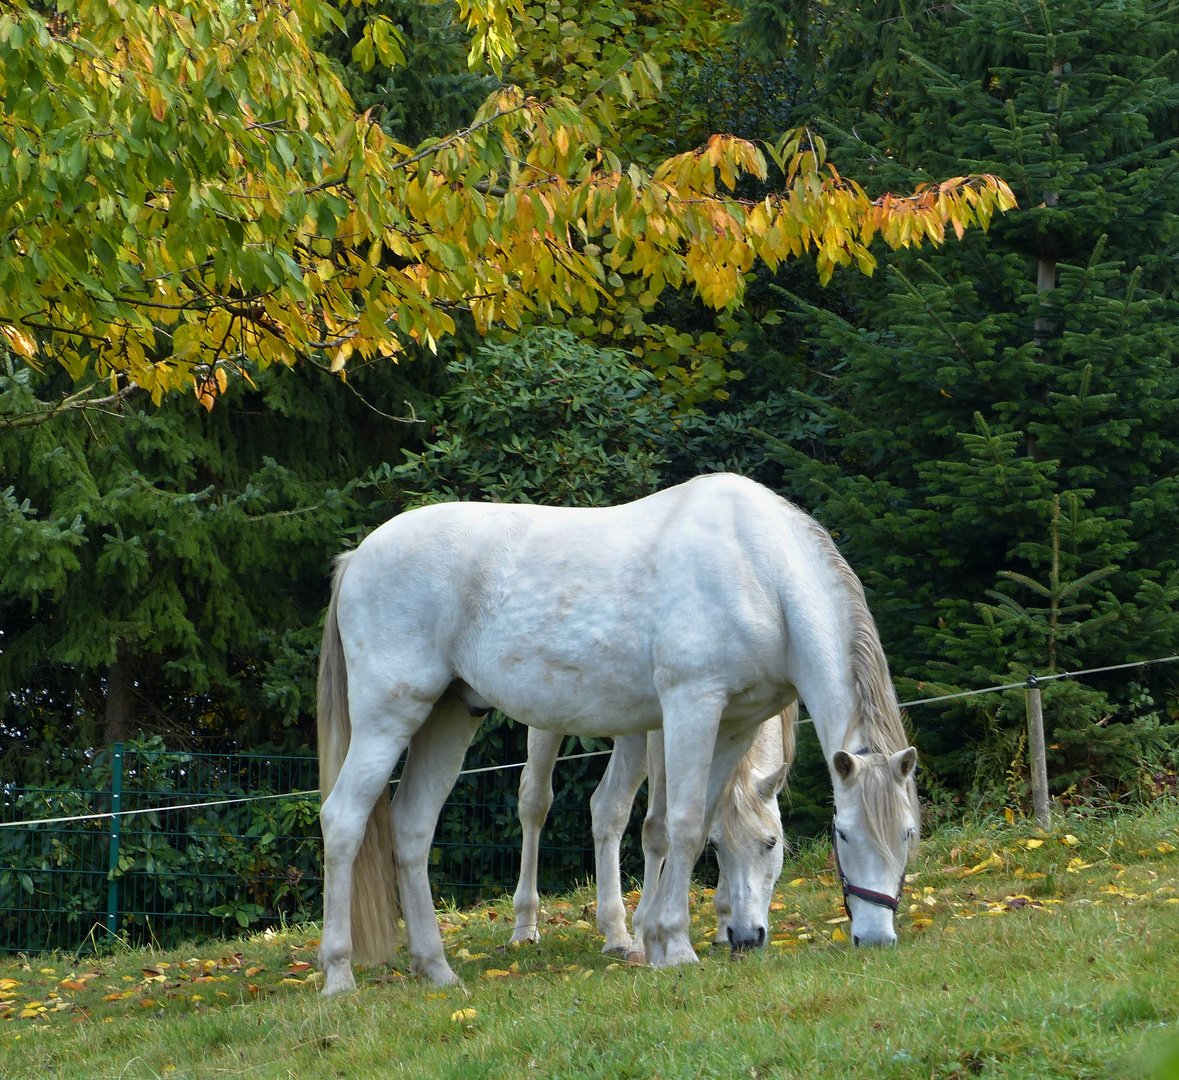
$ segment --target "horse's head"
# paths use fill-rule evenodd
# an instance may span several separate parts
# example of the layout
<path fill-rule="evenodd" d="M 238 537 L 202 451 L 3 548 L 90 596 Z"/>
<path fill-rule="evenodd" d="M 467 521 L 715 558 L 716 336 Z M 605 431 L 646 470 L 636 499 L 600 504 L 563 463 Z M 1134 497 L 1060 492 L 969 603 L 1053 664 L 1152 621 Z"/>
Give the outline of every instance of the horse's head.
<path fill-rule="evenodd" d="M 718 921 L 716 944 L 728 943 L 734 953 L 764 946 L 769 938 L 769 909 L 774 888 L 781 874 L 785 847 L 778 796 L 785 782 L 788 766 L 784 764 L 772 773 L 763 774 L 754 766 L 735 775 L 714 822 L 711 837 L 716 852 L 719 870 L 718 885 L 714 900 Z"/>
<path fill-rule="evenodd" d="M 912 746 L 888 755 L 869 752 L 836 752 L 832 760 L 836 810 L 832 830 L 833 851 L 851 923 L 850 936 L 854 945 L 893 945 L 896 941 L 894 915 L 903 887 L 905 867 L 918 844 L 920 820 L 913 776 L 917 760 L 917 750 Z"/>

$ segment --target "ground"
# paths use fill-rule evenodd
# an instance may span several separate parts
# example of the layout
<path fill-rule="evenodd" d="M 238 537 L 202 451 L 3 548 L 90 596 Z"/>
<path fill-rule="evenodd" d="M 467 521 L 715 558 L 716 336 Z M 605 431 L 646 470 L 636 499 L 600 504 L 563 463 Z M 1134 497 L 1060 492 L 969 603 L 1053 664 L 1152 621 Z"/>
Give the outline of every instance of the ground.
<path fill-rule="evenodd" d="M 325 1002 L 317 993 L 315 926 L 168 951 L 130 950 L 102 957 L 56 955 L 0 959 L 0 1079 L 190 1080 L 232 1077 L 612 1077 L 932 1078 L 1179 1077 L 1167 1059 L 1179 1012 L 1179 806 L 1170 800 L 1135 812 L 1071 813 L 1048 832 L 997 817 L 941 829 L 925 840 L 907 881 L 896 950 L 855 950 L 846 941 L 839 889 L 825 865 L 830 849 L 820 841 L 789 861 L 773 906 L 769 947 L 738 962 L 711 946 L 712 916 L 709 890 L 695 890 L 692 913 L 702 964 L 659 973 L 600 955 L 590 889 L 545 900 L 541 945 L 510 949 L 510 902 L 504 898 L 467 911 L 442 910 L 443 937 L 463 985 L 441 990 L 405 977 L 397 964 L 360 972 L 357 992 Z"/>

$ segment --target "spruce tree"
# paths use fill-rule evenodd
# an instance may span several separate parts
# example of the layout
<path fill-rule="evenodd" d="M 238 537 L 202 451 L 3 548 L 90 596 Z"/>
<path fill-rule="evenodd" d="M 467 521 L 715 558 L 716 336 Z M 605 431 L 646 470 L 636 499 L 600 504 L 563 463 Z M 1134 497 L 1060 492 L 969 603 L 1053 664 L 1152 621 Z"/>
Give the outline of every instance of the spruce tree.
<path fill-rule="evenodd" d="M 838 10 L 827 47 L 823 128 L 842 167 L 871 189 L 966 172 L 996 172 L 1012 183 L 1022 207 L 959 243 L 886 257 L 876 282 L 843 282 L 855 306 L 841 315 L 788 295 L 782 302 L 810 325 L 813 372 L 829 389 L 806 398 L 829 418 L 833 433 L 815 449 L 776 439 L 786 488 L 817 509 L 864 578 L 901 688 L 927 697 L 932 678 L 943 691 L 1059 669 L 1113 664 L 1177 652 L 1176 471 L 1179 453 L 1175 256 L 1179 248 L 1179 109 L 1179 5 L 1082 1 L 1064 8 L 1019 0 L 981 0 L 957 7 L 931 6 L 893 20 L 883 8 Z M 1055 688 L 1047 700 L 1058 788 L 1076 782 L 1133 783 L 1131 742 L 1139 759 L 1159 749 L 1157 718 L 1120 675 L 1090 680 L 1090 690 Z M 1022 711 L 982 696 L 956 706 L 913 713 L 927 761 L 954 783 L 1001 780 Z M 1074 585 L 1083 593 L 1064 633 L 1046 636 L 1031 599 Z M 1161 698 L 1166 674 L 1155 670 L 1143 679 Z M 974 766 L 990 754 L 995 765 L 979 777 Z"/>

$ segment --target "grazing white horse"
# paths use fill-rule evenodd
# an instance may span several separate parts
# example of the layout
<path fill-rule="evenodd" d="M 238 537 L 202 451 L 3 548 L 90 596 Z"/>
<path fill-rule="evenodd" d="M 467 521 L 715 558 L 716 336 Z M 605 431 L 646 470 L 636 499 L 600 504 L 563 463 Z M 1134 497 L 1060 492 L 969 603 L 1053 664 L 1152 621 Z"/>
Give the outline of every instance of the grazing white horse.
<path fill-rule="evenodd" d="M 734 952 L 764 946 L 769 934 L 769 906 L 783 865 L 785 842 L 778 799 L 793 760 L 797 706 L 793 705 L 761 725 L 750 749 L 727 784 L 708 836 L 717 854 L 719 875 L 713 902 L 718 918 L 714 944 L 728 944 Z M 642 832 L 645 860 L 644 896 L 652 896 L 667 849 L 662 745 L 657 732 L 617 738 L 607 768 L 590 801 L 597 882 L 597 925 L 606 939 L 603 953 L 627 955 L 632 947 L 621 890 L 620 845 L 639 785 L 648 777 L 648 811 Z M 537 875 L 539 836 L 553 799 L 551 778 L 564 735 L 532 727 L 528 733 L 528 760 L 521 777 L 518 805 L 522 829 L 521 871 L 513 902 L 515 919 L 512 944 L 540 941 Z M 636 912 L 636 928 L 642 917 Z"/>
<path fill-rule="evenodd" d="M 321 648 L 318 720 L 325 878 L 321 962 L 327 995 L 354 987 L 351 961 L 380 962 L 393 954 L 397 933 L 394 876 L 399 891 L 411 970 L 440 984 L 458 981 L 446 961 L 426 871 L 436 820 L 481 716 L 492 706 L 531 726 L 577 735 L 616 736 L 662 728 L 666 784 L 667 856 L 640 925 L 642 950 L 656 968 L 698 961 L 689 937 L 689 879 L 725 785 L 751 744 L 757 724 L 801 696 L 813 719 L 835 783 L 835 829 L 855 943 L 894 943 L 893 914 L 907 857 L 918 836 L 914 749 L 908 746 L 879 638 L 858 580 L 821 527 L 802 511 L 749 479 L 715 473 L 623 506 L 594 509 L 470 503 L 437 504 L 398 515 L 339 560 Z M 382 797 L 398 758 L 409 749 L 391 811 Z"/>

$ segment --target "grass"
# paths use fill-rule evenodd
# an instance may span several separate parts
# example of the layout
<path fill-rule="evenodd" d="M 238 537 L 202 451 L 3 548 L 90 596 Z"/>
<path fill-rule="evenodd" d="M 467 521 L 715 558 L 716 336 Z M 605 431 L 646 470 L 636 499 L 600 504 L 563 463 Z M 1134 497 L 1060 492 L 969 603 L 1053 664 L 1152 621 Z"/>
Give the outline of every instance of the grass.
<path fill-rule="evenodd" d="M 620 1078 L 919 1078 L 925 1080 L 1179 1077 L 1169 1066 L 1150 1064 L 1177 1029 L 1179 994 L 1179 806 L 1159 803 L 1138 813 L 1065 817 L 1050 835 L 998 818 L 940 830 L 924 841 L 899 917 L 900 946 L 888 951 L 853 950 L 845 943 L 839 891 L 826 867 L 827 845 L 815 845 L 789 861 L 772 914 L 773 939 L 766 951 L 737 962 L 704 946 L 699 967 L 665 972 L 632 967 L 600 955 L 588 889 L 547 901 L 542 945 L 510 951 L 510 904 L 507 899 L 466 912 L 442 911 L 444 937 L 464 985 L 440 991 L 385 968 L 361 972 L 358 992 L 326 1002 L 316 994 L 314 926 L 168 952 L 130 951 L 98 959 L 58 955 L 0 960 L 0 1079 L 188 1080 L 241 1077 Z M 693 897 L 693 925 L 702 944 L 713 929 L 707 889 Z"/>

